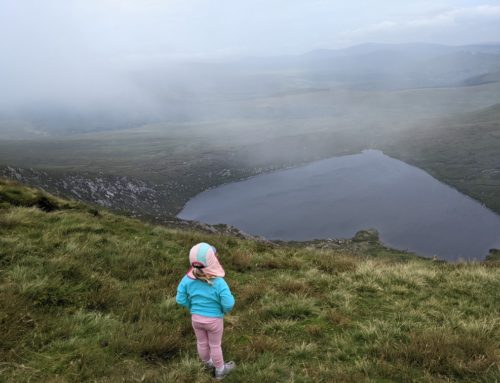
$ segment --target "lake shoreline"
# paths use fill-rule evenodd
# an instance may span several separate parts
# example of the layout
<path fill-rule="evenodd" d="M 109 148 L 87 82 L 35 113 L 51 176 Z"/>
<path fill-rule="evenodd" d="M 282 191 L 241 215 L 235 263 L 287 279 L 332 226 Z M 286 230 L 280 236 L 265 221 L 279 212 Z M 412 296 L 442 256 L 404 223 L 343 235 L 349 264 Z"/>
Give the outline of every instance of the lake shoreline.
<path fill-rule="evenodd" d="M 500 216 L 470 197 L 432 177 L 422 169 L 385 155 L 382 151 L 368 149 L 360 153 L 320 160 L 300 166 L 249 177 L 244 180 L 215 187 L 198 194 L 185 205 L 178 218 L 210 223 L 223 222 L 247 232 L 270 240 L 307 242 L 319 238 L 348 238 L 366 227 L 377 227 L 384 243 L 391 247 L 417 253 L 429 257 L 466 260 L 484 258 L 490 248 L 500 247 L 492 237 L 491 224 L 500 229 Z M 325 215 L 324 209 L 330 209 L 342 222 L 334 222 Z M 466 221 L 475 221 L 483 222 L 484 234 Z M 286 218 L 274 216 L 266 211 L 274 209 Z M 292 223 L 303 219 L 309 221 L 304 225 Z M 291 214 L 290 210 L 301 210 L 300 214 Z M 252 192 L 247 192 L 244 188 L 254 188 Z M 215 195 L 224 195 L 219 201 Z M 254 211 L 260 209 L 261 217 Z M 241 219 L 238 214 L 248 215 Z M 233 194 L 229 193 L 233 189 L 238 191 Z M 332 182 L 330 177 L 338 177 Z M 209 198 L 203 202 L 199 198 Z M 469 244 L 476 240 L 476 245 Z M 283 181 L 287 186 L 282 188 Z M 455 242 L 451 236 L 457 237 Z"/>

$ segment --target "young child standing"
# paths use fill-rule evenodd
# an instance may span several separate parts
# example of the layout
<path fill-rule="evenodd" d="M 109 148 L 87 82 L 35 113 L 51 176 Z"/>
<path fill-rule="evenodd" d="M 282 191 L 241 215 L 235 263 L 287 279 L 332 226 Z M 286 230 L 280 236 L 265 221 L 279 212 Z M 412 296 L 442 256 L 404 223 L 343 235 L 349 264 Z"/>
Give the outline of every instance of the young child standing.
<path fill-rule="evenodd" d="M 190 250 L 189 259 L 191 267 L 178 286 L 176 299 L 177 303 L 189 309 L 192 315 L 192 324 L 197 340 L 197 350 L 200 358 L 207 368 L 215 367 L 215 379 L 223 379 L 235 366 L 234 362 L 224 363 L 221 345 L 223 332 L 223 320 L 224 314 L 229 312 L 233 308 L 235 301 L 227 284 L 224 279 L 225 273 L 217 257 L 215 248 L 207 243 L 199 243 Z"/>

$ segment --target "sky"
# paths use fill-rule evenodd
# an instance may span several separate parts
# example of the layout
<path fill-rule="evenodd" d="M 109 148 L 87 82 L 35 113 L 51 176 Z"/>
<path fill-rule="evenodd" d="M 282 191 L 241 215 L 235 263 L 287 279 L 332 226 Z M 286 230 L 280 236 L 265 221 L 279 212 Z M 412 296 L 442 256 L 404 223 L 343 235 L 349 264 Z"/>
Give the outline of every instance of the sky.
<path fill-rule="evenodd" d="M 488 42 L 500 42 L 500 0 L 417 0 L 353 0 L 345 1 L 311 0 L 16 0 L 0 0 L 0 81 L 5 90 L 10 88 L 12 98 L 23 95 L 27 89 L 51 88 L 54 93 L 59 92 L 54 77 L 63 85 L 65 76 L 82 89 L 87 81 L 85 74 L 93 73 L 93 82 L 107 82 L 121 67 L 129 68 L 163 60 L 213 60 L 249 56 L 300 54 L 316 49 L 340 48 L 367 42 L 401 43 L 408 42 L 429 42 L 455 45 Z"/>
<path fill-rule="evenodd" d="M 425 0 L 413 1 L 391 0 L 360 0 L 340 1 L 318 0 L 45 0 L 0 0 L 0 47 L 5 52 L 27 56 L 39 54 L 56 54 L 59 58 L 76 54 L 93 57 L 117 58 L 162 56 L 177 58 L 222 57 L 244 55 L 268 55 L 297 54 L 320 48 L 339 48 L 366 42 L 429 42 L 455 45 L 482 42 L 498 42 L 500 38 L 500 1 L 470 0 Z"/>

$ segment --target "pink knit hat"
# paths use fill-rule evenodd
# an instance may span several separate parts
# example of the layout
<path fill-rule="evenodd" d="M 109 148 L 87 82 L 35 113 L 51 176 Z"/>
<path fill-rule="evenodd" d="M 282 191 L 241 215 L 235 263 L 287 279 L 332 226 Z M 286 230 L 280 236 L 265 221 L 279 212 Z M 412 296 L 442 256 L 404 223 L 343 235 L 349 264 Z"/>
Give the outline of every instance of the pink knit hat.
<path fill-rule="evenodd" d="M 188 272 L 187 275 L 192 278 L 195 278 L 193 274 L 193 268 L 198 268 L 202 270 L 206 274 L 212 275 L 216 277 L 225 277 L 225 272 L 220 263 L 216 255 L 216 248 L 206 243 L 200 243 L 191 248 L 189 256 L 189 259 L 191 267 Z"/>

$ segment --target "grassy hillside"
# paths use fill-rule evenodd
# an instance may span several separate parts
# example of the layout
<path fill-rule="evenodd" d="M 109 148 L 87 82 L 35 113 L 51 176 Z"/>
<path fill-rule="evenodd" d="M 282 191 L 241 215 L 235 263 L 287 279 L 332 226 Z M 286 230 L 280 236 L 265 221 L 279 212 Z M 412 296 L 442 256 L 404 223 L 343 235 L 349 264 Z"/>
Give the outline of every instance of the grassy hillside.
<path fill-rule="evenodd" d="M 197 362 L 194 337 L 187 312 L 176 305 L 174 297 L 177 284 L 187 268 L 187 255 L 191 246 L 202 240 L 217 246 L 237 303 L 233 313 L 226 317 L 224 347 L 226 358 L 235 360 L 239 367 L 226 382 L 388 382 L 393 381 L 446 382 L 492 382 L 500 380 L 500 269 L 497 263 L 449 264 L 422 259 L 387 249 L 374 242 L 355 242 L 333 249 L 280 245 L 159 227 L 55 198 L 42 192 L 5 181 L 0 181 L 0 382 L 78 382 L 210 382 L 211 378 Z"/>
<path fill-rule="evenodd" d="M 413 164 L 429 172 L 437 178 L 455 187 L 459 190 L 483 203 L 496 212 L 500 214 L 500 103 L 487 108 L 444 120 L 424 126 L 420 129 L 409 132 L 403 137 L 398 138 L 391 144 L 386 144 L 384 151 L 388 154 Z"/>

